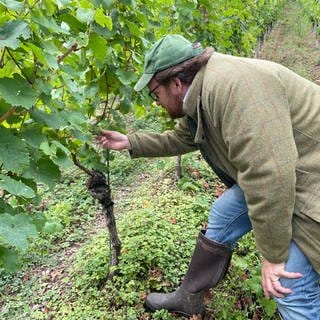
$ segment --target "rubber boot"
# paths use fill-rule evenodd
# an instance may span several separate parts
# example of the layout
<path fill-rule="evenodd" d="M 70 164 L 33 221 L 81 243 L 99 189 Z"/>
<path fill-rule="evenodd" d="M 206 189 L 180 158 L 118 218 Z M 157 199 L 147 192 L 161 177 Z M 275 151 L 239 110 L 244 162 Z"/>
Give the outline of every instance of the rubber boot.
<path fill-rule="evenodd" d="M 204 232 L 200 232 L 199 234 L 194 252 L 186 274 L 180 287 L 174 292 L 166 294 L 156 293 L 152 293 L 148 295 L 145 303 L 147 308 L 152 311 L 164 309 L 186 317 L 190 317 L 195 314 L 199 314 L 203 315 L 205 310 L 204 299 L 204 294 L 207 289 L 215 287 L 224 277 L 227 272 L 230 263 L 232 252 L 230 248 L 226 245 L 218 243 L 209 239 L 204 236 Z"/>

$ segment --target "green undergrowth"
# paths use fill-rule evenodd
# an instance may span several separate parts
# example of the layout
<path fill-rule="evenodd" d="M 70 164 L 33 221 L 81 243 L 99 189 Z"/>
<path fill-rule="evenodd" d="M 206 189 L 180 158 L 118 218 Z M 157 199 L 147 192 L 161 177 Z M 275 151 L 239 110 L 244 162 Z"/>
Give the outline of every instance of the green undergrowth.
<path fill-rule="evenodd" d="M 49 235 L 45 234 L 39 238 L 25 258 L 29 263 L 28 267 L 13 275 L 4 275 L 1 279 L 1 319 L 57 319 L 61 320 L 82 319 L 175 319 L 174 315 L 161 311 L 151 314 L 144 309 L 143 303 L 146 296 L 150 291 L 170 292 L 178 286 L 188 266 L 198 232 L 206 223 L 210 204 L 221 190 L 221 185 L 198 153 L 185 155 L 182 159 L 183 177 L 177 184 L 174 180 L 174 158 L 133 160 L 125 153 L 117 153 L 111 165 L 113 169 L 111 179 L 115 196 L 115 210 L 119 235 L 122 243 L 120 262 L 116 269 L 116 275 L 111 281 L 106 279 L 109 269 L 109 244 L 108 233 L 105 227 L 99 226 L 95 215 L 98 209 L 85 190 L 85 177 L 76 171 L 68 173 L 64 182 L 57 187 L 55 194 L 48 194 L 46 212 L 49 220 L 55 221 L 59 227 Z M 207 314 L 208 319 L 276 319 L 274 303 L 263 298 L 261 290 L 259 272 L 260 258 L 254 247 L 251 233 L 237 245 L 228 277 L 207 298 L 208 309 Z"/>

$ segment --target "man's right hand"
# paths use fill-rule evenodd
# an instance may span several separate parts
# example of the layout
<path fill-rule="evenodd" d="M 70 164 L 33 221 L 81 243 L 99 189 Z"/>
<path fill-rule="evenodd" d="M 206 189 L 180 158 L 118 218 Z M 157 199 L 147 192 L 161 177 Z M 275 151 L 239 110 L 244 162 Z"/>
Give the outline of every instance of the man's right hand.
<path fill-rule="evenodd" d="M 131 150 L 131 146 L 129 140 L 127 136 L 121 133 L 116 131 L 104 130 L 102 129 L 99 134 L 95 136 L 95 140 L 97 144 L 105 148 L 111 149 L 114 150 L 121 150 L 126 149 Z"/>

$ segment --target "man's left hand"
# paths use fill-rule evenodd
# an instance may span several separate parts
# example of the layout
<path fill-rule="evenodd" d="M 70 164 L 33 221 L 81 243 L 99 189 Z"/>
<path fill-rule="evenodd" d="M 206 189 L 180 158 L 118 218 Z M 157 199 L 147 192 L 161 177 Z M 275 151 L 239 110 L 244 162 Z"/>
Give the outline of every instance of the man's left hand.
<path fill-rule="evenodd" d="M 279 280 L 281 278 L 291 278 L 289 279 L 299 278 L 303 276 L 301 273 L 295 272 L 289 272 L 285 271 L 285 263 L 281 263 L 277 264 L 276 263 L 272 263 L 265 259 L 263 259 L 262 264 L 262 285 L 265 297 L 268 298 L 271 296 L 274 296 L 280 298 L 284 297 L 286 295 L 291 293 L 291 289 L 283 287 L 282 286 Z"/>

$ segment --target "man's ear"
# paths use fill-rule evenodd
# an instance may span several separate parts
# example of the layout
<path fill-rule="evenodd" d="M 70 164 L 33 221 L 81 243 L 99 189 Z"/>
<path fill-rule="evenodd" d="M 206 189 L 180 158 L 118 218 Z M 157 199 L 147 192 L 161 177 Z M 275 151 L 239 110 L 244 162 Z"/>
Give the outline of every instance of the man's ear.
<path fill-rule="evenodd" d="M 181 90 L 182 88 L 183 90 L 183 86 L 184 86 L 182 81 L 177 77 L 173 77 L 172 79 L 171 77 L 171 83 L 177 88 Z"/>

